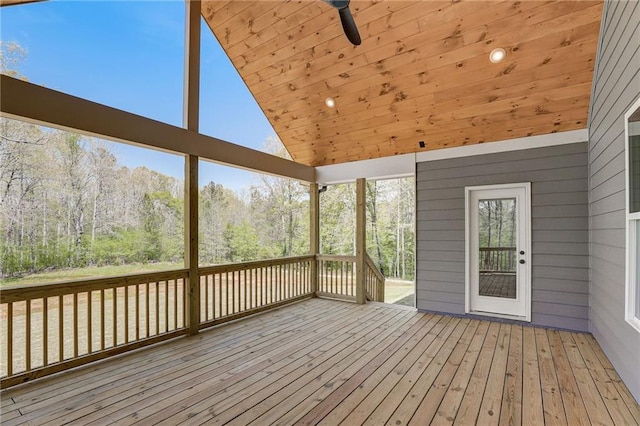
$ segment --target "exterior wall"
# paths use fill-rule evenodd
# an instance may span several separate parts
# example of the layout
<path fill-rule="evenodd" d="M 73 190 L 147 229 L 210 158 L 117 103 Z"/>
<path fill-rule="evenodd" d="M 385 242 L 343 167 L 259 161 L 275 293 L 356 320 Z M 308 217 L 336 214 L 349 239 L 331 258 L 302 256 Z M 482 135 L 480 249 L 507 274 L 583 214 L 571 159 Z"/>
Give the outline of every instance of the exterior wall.
<path fill-rule="evenodd" d="M 417 163 L 417 309 L 464 314 L 465 290 L 465 186 L 469 186 L 521 182 L 532 182 L 532 323 L 542 325 L 584 331 L 588 330 L 589 301 L 588 248 L 587 142 L 564 145 Z"/>
<path fill-rule="evenodd" d="M 595 70 L 589 127 L 589 174 L 591 290 L 590 307 L 591 331 L 636 399 L 640 402 L 640 334 L 624 320 L 625 292 L 625 199 L 624 113 L 640 95 L 640 1 L 607 1 L 604 6 L 599 50 Z"/>

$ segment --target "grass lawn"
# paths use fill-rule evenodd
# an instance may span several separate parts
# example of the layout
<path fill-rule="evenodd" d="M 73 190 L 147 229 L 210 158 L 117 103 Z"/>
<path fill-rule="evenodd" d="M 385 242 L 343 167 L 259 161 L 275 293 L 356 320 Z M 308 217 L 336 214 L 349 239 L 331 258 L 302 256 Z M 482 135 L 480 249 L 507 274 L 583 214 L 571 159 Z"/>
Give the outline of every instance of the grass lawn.
<path fill-rule="evenodd" d="M 414 294 L 415 286 L 413 281 L 407 281 L 387 279 L 385 282 L 385 303 L 395 303 L 398 301 Z"/>
<path fill-rule="evenodd" d="M 111 266 L 91 267 L 68 269 L 26 275 L 22 277 L 12 278 L 0 279 L 0 287 L 50 283 L 61 281 L 74 280 L 115 276 L 139 273 L 156 272 L 165 270 L 180 269 L 184 267 L 182 263 L 161 262 L 150 264 L 138 264 Z"/>

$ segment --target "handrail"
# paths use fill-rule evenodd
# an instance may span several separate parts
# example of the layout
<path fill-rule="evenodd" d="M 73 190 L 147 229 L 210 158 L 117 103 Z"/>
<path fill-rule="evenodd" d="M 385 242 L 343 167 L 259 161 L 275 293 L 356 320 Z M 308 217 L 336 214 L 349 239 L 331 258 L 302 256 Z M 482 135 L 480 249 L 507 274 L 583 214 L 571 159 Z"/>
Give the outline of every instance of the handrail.
<path fill-rule="evenodd" d="M 330 261 L 355 262 L 356 260 L 356 256 L 354 255 L 329 255 L 319 254 L 315 256 L 317 260 Z"/>
<path fill-rule="evenodd" d="M 384 290 L 385 278 L 381 271 L 376 267 L 373 261 L 368 254 L 365 254 L 366 270 L 367 277 L 366 278 L 366 285 L 367 299 L 384 303 Z"/>
<path fill-rule="evenodd" d="M 216 273 L 237 271 L 247 269 L 280 265 L 292 263 L 299 261 L 314 260 L 314 255 L 304 255 L 302 256 L 296 256 L 273 259 L 269 259 L 256 261 L 233 263 L 207 266 L 199 268 L 200 275 L 211 274 Z"/>
<path fill-rule="evenodd" d="M 44 297 L 52 297 L 69 294 L 76 292 L 96 291 L 113 287 L 114 284 L 124 283 L 128 285 L 142 284 L 151 281 L 162 281 L 182 278 L 188 274 L 188 269 L 178 269 L 174 270 L 146 273 L 129 274 L 111 277 L 106 277 L 90 279 L 69 280 L 50 283 L 26 285 L 0 287 L 0 303 L 9 303 L 36 299 Z"/>

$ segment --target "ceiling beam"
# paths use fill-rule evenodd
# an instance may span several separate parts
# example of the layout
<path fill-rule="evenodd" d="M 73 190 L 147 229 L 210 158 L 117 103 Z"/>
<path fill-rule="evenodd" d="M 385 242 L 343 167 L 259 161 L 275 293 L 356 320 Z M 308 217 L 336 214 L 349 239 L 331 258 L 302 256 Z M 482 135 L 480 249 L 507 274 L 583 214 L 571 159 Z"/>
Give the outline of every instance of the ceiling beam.
<path fill-rule="evenodd" d="M 53 127 L 125 143 L 131 143 L 175 153 L 195 155 L 204 159 L 258 172 L 290 178 L 305 182 L 315 182 L 315 169 L 311 167 L 205 135 L 66 94 L 1 74 L 2 96 L 0 100 L 0 115 L 41 125 Z"/>

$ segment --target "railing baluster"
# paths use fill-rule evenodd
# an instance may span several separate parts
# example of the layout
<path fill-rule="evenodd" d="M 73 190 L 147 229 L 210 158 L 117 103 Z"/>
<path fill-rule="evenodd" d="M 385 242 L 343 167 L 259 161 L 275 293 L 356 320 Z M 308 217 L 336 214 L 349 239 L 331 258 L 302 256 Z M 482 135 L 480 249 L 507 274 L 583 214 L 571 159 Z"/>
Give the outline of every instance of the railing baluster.
<path fill-rule="evenodd" d="M 26 351 L 25 360 L 26 369 L 28 372 L 31 368 L 31 300 L 26 300 L 26 320 L 25 329 L 26 333 L 25 346 L 25 353 Z"/>
<path fill-rule="evenodd" d="M 43 301 L 43 320 L 42 325 L 43 323 L 42 333 L 43 337 L 42 341 L 43 351 L 43 366 L 48 365 L 48 298 L 44 296 Z"/>
<path fill-rule="evenodd" d="M 58 329 L 59 351 L 59 362 L 62 362 L 64 358 L 64 338 L 63 333 L 64 327 L 63 320 L 64 322 L 63 315 L 63 297 L 61 294 L 58 298 Z"/>
<path fill-rule="evenodd" d="M 92 353 L 92 293 L 90 290 L 87 294 L 87 353 Z"/>
<path fill-rule="evenodd" d="M 218 291 L 218 303 L 219 307 L 218 314 L 218 318 L 222 317 L 222 311 L 223 313 L 222 306 L 223 301 L 222 292 L 222 274 L 218 273 L 216 273 L 216 279 Z"/>
<path fill-rule="evenodd" d="M 243 306 L 243 310 L 247 310 L 248 309 L 247 304 L 247 270 L 244 270 L 243 273 L 243 284 L 244 292 L 243 301 L 244 305 Z"/>
<path fill-rule="evenodd" d="M 155 307 L 155 319 L 156 324 L 155 333 L 156 335 L 160 334 L 160 309 L 159 288 L 160 284 L 159 282 L 155 282 L 155 292 L 156 296 Z"/>
<path fill-rule="evenodd" d="M 125 315 L 124 322 L 124 342 L 126 345 L 129 341 L 129 326 L 130 328 L 129 319 L 129 285 L 125 283 L 124 292 L 124 317 Z"/>
<path fill-rule="evenodd" d="M 228 272 L 223 275 L 225 275 L 224 279 L 225 299 L 226 303 L 225 304 L 225 314 L 229 316 L 229 272 Z"/>
<path fill-rule="evenodd" d="M 206 320 L 210 319 L 209 316 L 209 275 L 207 275 L 203 278 L 205 278 L 204 283 L 204 301 L 205 315 L 204 319 Z"/>
<path fill-rule="evenodd" d="M 146 331 L 145 337 L 149 337 L 150 333 L 150 286 L 149 282 L 144 284 L 145 292 L 145 333 Z"/>
<path fill-rule="evenodd" d="M 13 373 L 13 303 L 9 301 L 7 309 L 8 309 L 7 316 L 8 314 L 7 321 L 7 364 L 8 376 L 11 376 Z"/>
<path fill-rule="evenodd" d="M 140 310 L 139 295 L 140 287 L 139 289 L 139 284 L 135 284 L 135 339 L 139 341 L 140 335 Z"/>
<path fill-rule="evenodd" d="M 101 289 L 100 293 L 101 303 L 101 313 L 100 322 L 101 328 L 100 345 L 100 349 L 104 351 L 105 345 L 105 296 L 104 289 Z"/>
<path fill-rule="evenodd" d="M 78 310 L 78 293 L 73 293 L 73 327 L 74 335 L 73 351 L 74 357 L 78 357 L 78 345 L 79 347 L 78 336 L 79 319 Z"/>
<path fill-rule="evenodd" d="M 169 332 L 169 280 L 166 280 L 165 283 L 164 293 L 165 297 L 165 316 L 164 320 L 165 328 L 165 332 Z"/>
<path fill-rule="evenodd" d="M 174 284 L 174 329 L 178 329 L 178 281 L 180 280 L 175 280 L 173 284 Z"/>
<path fill-rule="evenodd" d="M 117 345 L 118 317 L 118 311 L 117 307 L 118 301 L 118 288 L 114 287 L 112 292 L 113 296 L 112 305 L 112 311 L 113 315 L 112 320 L 112 325 L 113 329 L 112 334 L 113 338 L 112 339 L 112 346 L 115 348 Z"/>

